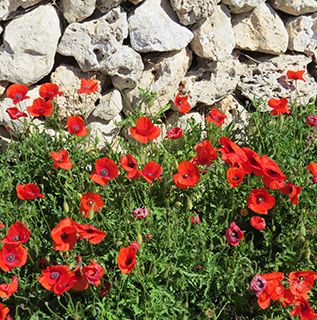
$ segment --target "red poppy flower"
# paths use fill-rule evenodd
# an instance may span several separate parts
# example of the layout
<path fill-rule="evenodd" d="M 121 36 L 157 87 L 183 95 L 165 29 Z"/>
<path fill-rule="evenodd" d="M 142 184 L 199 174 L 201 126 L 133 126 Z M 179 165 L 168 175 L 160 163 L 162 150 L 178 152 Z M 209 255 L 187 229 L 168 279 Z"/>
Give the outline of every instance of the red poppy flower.
<path fill-rule="evenodd" d="M 101 278 L 102 278 L 105 272 L 104 268 L 99 264 L 95 262 L 95 261 L 91 259 L 91 263 L 89 265 L 85 266 L 82 268 L 82 272 L 88 283 L 95 286 L 99 286 L 101 282 Z"/>
<path fill-rule="evenodd" d="M 141 247 L 139 242 L 133 241 L 130 243 L 131 248 L 132 247 L 134 247 L 138 252 L 140 250 L 140 246 Z"/>
<path fill-rule="evenodd" d="M 0 284 L 0 297 L 3 299 L 5 299 L 9 297 L 13 294 L 18 290 L 18 278 L 15 276 L 14 275 L 11 282 L 7 284 Z"/>
<path fill-rule="evenodd" d="M 178 173 L 174 174 L 173 177 L 174 182 L 178 188 L 184 189 L 185 188 L 193 188 L 198 182 L 200 178 L 200 173 L 197 167 L 193 164 L 188 161 L 182 161 L 178 166 Z"/>
<path fill-rule="evenodd" d="M 243 168 L 231 167 L 227 170 L 227 179 L 231 188 L 234 188 L 241 184 L 245 175 L 245 172 Z"/>
<path fill-rule="evenodd" d="M 247 203 L 248 208 L 255 212 L 259 214 L 268 214 L 268 210 L 274 207 L 275 203 L 275 199 L 273 195 L 272 197 L 267 190 L 268 189 L 262 188 L 260 189 L 253 189 L 250 194 L 248 198 Z"/>
<path fill-rule="evenodd" d="M 192 161 L 194 164 L 210 166 L 211 162 L 217 159 L 218 157 L 217 153 L 215 149 L 209 140 L 204 140 L 196 145 L 194 149 L 195 149 L 197 156 L 192 159 Z"/>
<path fill-rule="evenodd" d="M 90 243 L 95 244 L 97 244 L 101 242 L 105 237 L 106 236 L 106 232 L 104 232 L 98 229 L 91 225 L 85 224 L 81 224 L 75 223 L 75 227 L 77 231 L 79 234 L 79 238 L 82 239 L 87 239 Z"/>
<path fill-rule="evenodd" d="M 92 180 L 100 185 L 105 185 L 111 180 L 117 177 L 119 172 L 118 173 L 118 168 L 115 162 L 107 157 L 103 157 L 95 161 L 95 170 L 91 175 L 90 177 Z"/>
<path fill-rule="evenodd" d="M 144 116 L 143 116 L 136 121 L 136 126 L 131 128 L 130 129 L 130 133 L 133 138 L 139 142 L 143 144 L 145 144 L 152 140 L 156 139 L 160 134 L 161 132 L 160 128 L 154 125 L 151 120 Z"/>
<path fill-rule="evenodd" d="M 51 100 L 49 100 L 47 101 L 42 98 L 38 98 L 34 100 L 33 101 L 32 106 L 27 107 L 27 110 L 32 116 L 37 117 L 43 116 L 48 117 L 53 113 L 53 105 Z"/>
<path fill-rule="evenodd" d="M 45 83 L 41 85 L 39 89 L 39 94 L 42 98 L 52 100 L 55 96 L 59 95 L 59 97 L 63 93 L 59 91 L 59 87 L 57 84 L 49 83 Z"/>
<path fill-rule="evenodd" d="M 0 267 L 3 271 L 8 272 L 12 270 L 13 268 L 20 267 L 24 266 L 27 260 L 28 256 L 27 250 L 23 247 L 21 243 L 6 243 L 0 250 Z"/>
<path fill-rule="evenodd" d="M 271 272 L 273 273 L 265 274 L 261 275 L 265 280 L 267 283 L 265 288 L 262 293 L 258 296 L 258 304 L 263 310 L 268 308 L 270 304 L 271 300 L 276 301 L 282 298 L 283 297 L 284 289 L 282 283 L 284 276 L 284 274 L 280 272 Z"/>
<path fill-rule="evenodd" d="M 73 166 L 69 157 L 67 150 L 63 149 L 61 151 L 57 152 L 52 151 L 50 154 L 50 155 L 54 161 L 54 166 L 56 169 L 59 168 L 66 170 L 70 170 L 72 167 Z"/>
<path fill-rule="evenodd" d="M 46 269 L 42 270 L 42 274 L 38 278 L 39 283 L 46 289 L 53 292 L 58 296 L 67 291 L 70 290 L 75 281 L 73 274 L 66 265 L 58 265 L 56 266 L 48 266 Z"/>
<path fill-rule="evenodd" d="M 83 118 L 79 116 L 69 116 L 67 120 L 68 133 L 73 134 L 79 137 L 83 137 L 88 135 L 88 129 L 85 125 Z"/>
<path fill-rule="evenodd" d="M 111 284 L 109 282 L 105 282 L 100 289 L 100 292 L 101 296 L 105 296 L 103 297 L 107 296 L 111 288 Z"/>
<path fill-rule="evenodd" d="M 12 318 L 8 316 L 8 314 L 10 311 L 10 309 L 4 305 L 0 303 L 0 320 L 9 320 Z"/>
<path fill-rule="evenodd" d="M 313 182 L 316 183 L 317 183 L 317 163 L 310 163 L 307 167 L 307 168 L 313 176 Z"/>
<path fill-rule="evenodd" d="M 51 236 L 53 240 L 53 246 L 55 250 L 62 251 L 68 251 L 72 249 L 77 241 L 77 229 L 76 229 L 74 221 L 70 218 L 65 218 L 59 222 L 51 232 Z"/>
<path fill-rule="evenodd" d="M 87 289 L 89 285 L 86 279 L 82 273 L 82 268 L 79 266 L 77 266 L 72 272 L 74 281 L 72 285 L 72 289 L 76 291 L 82 291 Z"/>
<path fill-rule="evenodd" d="M 291 316 L 299 316 L 300 318 L 300 320 L 310 320 L 317 319 L 317 315 L 311 307 L 309 302 L 305 299 L 301 297 L 299 297 L 295 299 L 294 303 L 296 307 L 290 313 Z"/>
<path fill-rule="evenodd" d="M 248 160 L 244 150 L 231 140 L 229 138 L 225 137 L 221 137 L 219 140 L 223 147 L 218 149 L 222 154 L 222 160 L 224 161 L 231 166 L 239 166 Z"/>
<path fill-rule="evenodd" d="M 92 79 L 86 79 L 82 78 L 81 81 L 81 85 L 80 89 L 77 90 L 78 93 L 82 94 L 89 94 L 94 93 L 98 91 L 98 82 Z"/>
<path fill-rule="evenodd" d="M 263 176 L 262 180 L 266 187 L 267 187 L 274 190 L 279 189 L 284 187 L 284 183 L 286 179 L 286 177 L 282 172 L 277 164 L 270 158 L 265 155 L 262 158 L 261 162 L 262 166 L 262 172 Z"/>
<path fill-rule="evenodd" d="M 226 239 L 229 244 L 233 246 L 237 246 L 244 237 L 244 234 L 237 224 L 235 222 L 231 222 L 230 226 L 226 230 Z"/>
<path fill-rule="evenodd" d="M 166 134 L 166 138 L 172 139 L 175 140 L 181 138 L 183 136 L 183 132 L 182 128 L 178 127 L 173 127 L 175 128 L 171 128 Z"/>
<path fill-rule="evenodd" d="M 308 292 L 313 288 L 315 279 L 316 279 L 317 273 L 317 272 L 311 271 L 295 271 L 297 272 L 292 272 L 290 273 L 288 278 L 290 286 L 291 293 L 295 296 L 300 296 L 305 299 L 308 299 Z"/>
<path fill-rule="evenodd" d="M 305 70 L 301 70 L 297 71 L 288 70 L 287 73 L 287 75 L 288 79 L 293 80 L 301 80 L 305 82 L 307 81 L 303 78 L 303 74 L 305 73 Z"/>
<path fill-rule="evenodd" d="M 299 186 L 297 186 L 292 183 L 287 183 L 284 187 L 279 190 L 280 192 L 280 193 L 289 195 L 290 201 L 291 199 L 292 204 L 298 204 L 298 197 L 302 190 L 303 189 Z"/>
<path fill-rule="evenodd" d="M 174 103 L 177 108 L 178 108 L 179 112 L 185 114 L 189 112 L 191 108 L 190 103 L 189 105 L 188 98 L 190 98 L 186 95 L 187 96 L 180 96 L 180 93 L 178 92 L 175 98 Z"/>
<path fill-rule="evenodd" d="M 40 193 L 40 189 L 36 184 L 32 183 L 29 183 L 25 185 L 18 184 L 16 188 L 17 195 L 19 199 L 24 200 L 33 200 L 37 198 L 45 198 L 45 196 L 44 195 Z"/>
<path fill-rule="evenodd" d="M 18 243 L 16 244 L 22 243 L 26 243 L 28 240 L 30 236 L 30 232 L 29 230 L 22 222 L 18 221 L 11 225 L 7 231 L 7 235 L 5 237 L 2 241 L 2 243 Z"/>
<path fill-rule="evenodd" d="M 317 126 L 317 115 L 308 115 L 306 119 L 306 124 L 307 124 L 311 126 Z"/>
<path fill-rule="evenodd" d="M 271 115 L 277 115 L 286 114 L 290 114 L 290 110 L 288 105 L 288 101 L 286 98 L 282 98 L 280 99 L 270 99 L 268 102 L 269 108 L 270 106 L 273 110 L 271 111 Z"/>
<path fill-rule="evenodd" d="M 0 220 L 0 229 L 4 229 L 5 227 L 5 226 Z"/>
<path fill-rule="evenodd" d="M 220 112 L 218 109 L 214 108 L 212 108 L 209 113 L 206 117 L 206 121 L 215 123 L 218 127 L 221 127 L 224 123 L 224 122 L 227 117 L 224 113 Z"/>
<path fill-rule="evenodd" d="M 201 221 L 199 215 L 198 214 L 196 215 L 191 216 L 191 224 L 201 224 Z"/>
<path fill-rule="evenodd" d="M 127 172 L 128 172 L 127 178 L 130 179 L 135 179 L 139 177 L 140 175 L 140 174 L 137 167 L 137 160 L 130 154 L 126 155 L 123 155 L 120 159 L 120 164 L 123 169 Z"/>
<path fill-rule="evenodd" d="M 26 85 L 18 84 L 13 84 L 7 88 L 6 93 L 7 97 L 13 100 L 13 103 L 16 104 L 21 101 L 26 99 L 30 98 L 30 97 L 26 95 L 28 91 L 28 87 Z"/>
<path fill-rule="evenodd" d="M 88 218 L 91 211 L 95 213 L 104 207 L 104 203 L 101 196 L 98 194 L 90 192 L 87 192 L 81 196 L 80 202 L 80 212 L 87 218 Z"/>
<path fill-rule="evenodd" d="M 251 216 L 250 222 L 251 226 L 255 228 L 257 230 L 264 230 L 266 227 L 266 222 L 264 218 L 257 216 L 253 216 L 252 218 Z"/>
<path fill-rule="evenodd" d="M 124 247 L 120 249 L 117 260 L 118 261 L 118 265 L 120 269 L 121 273 L 125 274 L 129 274 L 133 269 L 136 263 L 136 250 L 134 247 L 128 246 L 130 247 Z"/>
<path fill-rule="evenodd" d="M 242 165 L 246 173 L 252 173 L 256 175 L 256 176 L 260 176 L 263 174 L 262 169 L 262 164 L 261 157 L 254 151 L 246 147 L 244 147 L 242 148 L 247 158 L 247 161 L 242 163 Z"/>
<path fill-rule="evenodd" d="M 7 108 L 6 111 L 11 119 L 14 120 L 19 119 L 21 117 L 28 117 L 28 116 L 25 112 L 21 112 L 18 108 L 14 107 L 10 107 L 12 108 Z"/>
<path fill-rule="evenodd" d="M 146 208 L 138 208 L 133 211 L 133 213 L 135 218 L 140 219 L 144 219 L 148 216 L 149 212 L 150 211 Z"/>
<path fill-rule="evenodd" d="M 147 182 L 152 183 L 154 179 L 156 179 L 160 180 L 160 175 L 162 174 L 163 170 L 161 166 L 154 161 L 149 161 L 140 172 L 141 175 Z"/>

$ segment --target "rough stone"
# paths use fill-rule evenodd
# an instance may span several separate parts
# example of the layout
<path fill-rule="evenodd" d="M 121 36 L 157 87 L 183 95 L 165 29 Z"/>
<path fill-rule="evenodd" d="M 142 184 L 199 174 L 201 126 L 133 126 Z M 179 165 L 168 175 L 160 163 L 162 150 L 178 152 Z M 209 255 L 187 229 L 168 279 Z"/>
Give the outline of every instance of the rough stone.
<path fill-rule="evenodd" d="M 216 61 L 227 59 L 231 54 L 235 46 L 235 40 L 233 31 L 231 23 L 231 17 L 229 12 L 225 6 L 219 6 L 216 6 L 214 11 L 210 17 L 201 20 L 193 26 L 194 37 L 191 43 L 191 48 L 198 56 Z"/>
<path fill-rule="evenodd" d="M 122 8 L 115 8 L 105 15 L 98 19 L 82 23 L 71 23 L 66 29 L 58 47 L 58 52 L 63 55 L 68 56 L 73 56 L 77 61 L 82 71 L 96 71 L 101 69 L 102 64 L 121 48 L 123 41 L 128 35 L 128 26 L 126 18 L 126 14 Z"/>
<path fill-rule="evenodd" d="M 252 10 L 258 6 L 266 1 L 267 0 L 222 0 L 222 3 L 228 5 L 229 9 L 232 13 L 238 13 L 247 12 Z"/>
<path fill-rule="evenodd" d="M 307 82 L 298 81 L 296 91 L 293 83 L 287 80 L 286 75 L 287 70 L 301 70 L 306 69 L 307 65 L 311 62 L 311 59 L 302 54 L 294 55 L 284 54 L 276 57 L 272 57 L 265 55 L 254 60 L 246 60 L 243 64 L 245 70 L 238 84 L 237 88 L 240 93 L 251 101 L 255 99 L 264 101 L 265 106 L 268 99 L 273 98 L 290 97 L 294 102 L 294 99 L 301 103 L 307 103 L 311 98 L 315 98 L 317 94 L 317 85 L 313 77 L 306 72 L 304 76 Z"/>
<path fill-rule="evenodd" d="M 232 20 L 233 28 L 236 41 L 236 48 L 252 51 L 256 51 L 278 55 L 286 51 L 288 44 L 288 34 L 283 22 L 275 11 L 267 4 L 261 4 L 250 13 L 243 13 L 235 15 Z"/>
<path fill-rule="evenodd" d="M 157 98 L 149 109 L 144 103 L 140 108 L 144 114 L 155 114 L 173 99 L 179 83 L 184 77 L 190 66 L 192 59 L 192 52 L 188 49 L 181 49 L 183 50 L 166 53 L 149 54 L 145 58 L 145 69 L 142 74 L 138 87 L 131 90 L 123 90 L 124 98 L 124 112 L 128 113 L 135 108 L 139 107 L 141 103 L 139 88 L 146 89 L 157 92 Z"/>
<path fill-rule="evenodd" d="M 207 60 L 201 59 L 196 67 L 189 71 L 184 78 L 185 88 L 190 94 L 190 98 L 189 102 L 192 109 L 198 104 L 211 105 L 220 100 L 235 90 L 241 74 L 242 68 L 237 58 L 231 57 L 224 61 L 216 62 L 211 62 Z"/>
<path fill-rule="evenodd" d="M 124 0 L 97 0 L 97 2 L 96 6 L 99 11 L 103 13 L 107 13 L 108 12 L 112 9 L 120 5 Z"/>
<path fill-rule="evenodd" d="M 81 21 L 90 16 L 94 12 L 96 3 L 96 0 L 62 0 L 60 3 L 60 8 L 66 20 L 70 23 Z"/>
<path fill-rule="evenodd" d="M 58 41 L 61 35 L 61 30 L 59 18 L 57 13 L 53 6 L 49 5 L 42 5 L 7 24 L 3 38 L 3 43 L 0 49 L 0 80 L 7 80 L 11 82 L 23 83 L 29 85 L 35 83 L 48 74 L 52 69 Z"/>
<path fill-rule="evenodd" d="M 112 90 L 112 91 L 105 95 L 100 98 L 100 103 L 92 113 L 93 116 L 102 120 L 103 121 L 110 121 L 116 117 L 121 111 L 123 107 L 121 94 L 120 91 L 116 90 Z"/>
<path fill-rule="evenodd" d="M 18 9 L 20 6 L 25 9 L 26 8 L 30 7 L 42 1 L 43 0 L 1 0 L 0 7 L 0 20 L 5 20 L 8 18 L 10 18 L 10 14 Z"/>
<path fill-rule="evenodd" d="M 166 123 L 167 129 L 169 129 L 176 126 L 182 128 L 184 132 L 190 129 L 189 119 L 193 119 L 195 123 L 197 123 L 201 124 L 202 128 L 205 128 L 205 120 L 203 115 L 197 112 L 191 112 L 183 115 L 178 112 L 173 112 L 167 119 Z"/>
<path fill-rule="evenodd" d="M 191 25 L 203 18 L 209 17 L 212 13 L 216 4 L 220 2 L 220 0 L 194 0 L 196 1 L 188 0 L 170 0 L 172 6 L 174 10 L 178 16 L 180 23 L 184 25 Z"/>
<path fill-rule="evenodd" d="M 130 2 L 136 5 L 144 1 L 145 0 L 127 0 Z"/>
<path fill-rule="evenodd" d="M 75 67 L 68 65 L 59 65 L 51 75 L 51 82 L 59 85 L 60 91 L 64 93 L 60 96 L 55 97 L 55 100 L 59 108 L 59 115 L 61 119 L 64 119 L 71 115 L 79 114 L 85 117 L 89 115 L 93 110 L 98 102 L 98 100 L 102 98 L 101 93 L 101 87 L 107 86 L 107 81 L 110 82 L 106 77 L 92 72 L 90 73 L 84 73 L 79 69 Z M 99 81 L 98 92 L 91 94 L 78 94 L 77 91 L 80 87 L 80 78 L 91 78 L 95 76 Z"/>
<path fill-rule="evenodd" d="M 304 15 L 302 14 L 312 13 L 317 11 L 317 1 L 315 0 L 269 0 L 269 3 L 277 10 L 279 10 L 295 16 Z"/>
<path fill-rule="evenodd" d="M 173 11 L 168 1 L 169 0 L 146 0 L 132 12 L 128 19 L 129 27 L 129 32 L 132 48 L 139 52 L 150 52 L 157 51 L 161 52 L 184 49 L 193 38 L 193 32 L 177 23 L 177 17 Z"/>
<path fill-rule="evenodd" d="M 299 17 L 291 18 L 287 21 L 286 26 L 289 36 L 289 43 L 288 47 L 290 50 L 294 50 L 299 52 L 303 52 L 307 54 L 314 54 L 316 58 L 317 48 L 317 13 L 312 15 Z"/>

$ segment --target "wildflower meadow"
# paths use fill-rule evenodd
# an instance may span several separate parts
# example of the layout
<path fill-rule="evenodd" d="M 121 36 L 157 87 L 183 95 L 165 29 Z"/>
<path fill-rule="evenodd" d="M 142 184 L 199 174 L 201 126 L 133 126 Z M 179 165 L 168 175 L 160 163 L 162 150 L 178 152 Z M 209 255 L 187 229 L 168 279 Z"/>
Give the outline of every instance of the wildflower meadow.
<path fill-rule="evenodd" d="M 66 120 L 60 119 L 55 97 L 63 94 L 55 83 L 45 83 L 40 86 L 38 97 L 22 112 L 20 106 L 28 96 L 28 87 L 22 84 L 13 84 L 7 88 L 6 94 L 16 106 L 6 110 L 12 120 L 21 123 L 23 129 L 0 155 L 0 320 L 35 320 L 84 319 L 115 320 L 216 319 L 220 320 L 273 319 L 278 320 L 293 319 L 308 320 L 317 318 L 317 113 L 315 102 L 303 105 L 300 100 L 287 97 L 254 102 L 248 106 L 251 118 L 245 128 L 237 130 L 233 123 L 224 126 L 226 115 L 215 107 L 205 111 L 205 127 L 190 119 L 186 130 L 176 126 L 163 133 L 160 126 L 165 120 L 166 108 L 157 114 L 143 113 L 135 107 L 122 123 L 126 138 L 122 137 L 114 144 L 99 150 L 96 139 L 92 139 L 82 114 L 74 114 Z M 178 91 L 173 105 L 181 115 L 190 111 L 189 92 Z M 93 79 L 82 79 L 78 92 L 84 97 L 97 90 L 98 83 Z M 305 80 L 304 70 L 289 70 L 285 76 L 291 85 Z M 143 102 L 149 109 L 155 96 L 143 92 Z M 34 119 L 44 120 L 45 129 L 54 129 L 54 134 L 40 128 Z M 25 121 L 27 113 L 33 117 L 30 123 Z"/>

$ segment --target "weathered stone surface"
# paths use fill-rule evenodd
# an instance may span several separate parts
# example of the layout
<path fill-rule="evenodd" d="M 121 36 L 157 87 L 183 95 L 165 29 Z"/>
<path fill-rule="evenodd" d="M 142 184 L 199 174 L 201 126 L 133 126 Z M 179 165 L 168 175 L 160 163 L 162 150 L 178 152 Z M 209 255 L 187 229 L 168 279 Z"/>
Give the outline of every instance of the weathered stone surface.
<path fill-rule="evenodd" d="M 235 90 L 237 84 L 239 80 L 242 70 L 240 63 L 235 57 L 233 57 L 221 62 L 212 62 L 205 60 L 201 60 L 196 68 L 188 72 L 184 79 L 186 84 L 186 88 L 190 93 L 191 97 L 189 101 L 192 109 L 199 103 L 210 106 Z"/>
<path fill-rule="evenodd" d="M 291 18 L 287 21 L 286 26 L 289 36 L 289 43 L 288 48 L 291 50 L 307 53 L 305 54 L 316 54 L 317 50 L 317 13 L 312 15 L 304 16 L 293 18 Z"/>
<path fill-rule="evenodd" d="M 191 48 L 198 56 L 216 61 L 224 60 L 230 56 L 235 46 L 235 40 L 233 30 L 231 23 L 231 17 L 229 12 L 225 6 L 219 6 L 216 6 L 214 11 L 210 17 L 201 20 L 193 26 L 194 37 L 191 43 Z"/>
<path fill-rule="evenodd" d="M 157 92 L 157 99 L 151 107 L 150 110 L 147 106 L 143 105 L 141 107 L 142 112 L 146 113 L 155 114 L 167 104 L 171 100 L 172 100 L 178 87 L 179 82 L 182 81 L 191 64 L 192 58 L 192 52 L 188 49 L 181 49 L 183 50 L 157 54 L 149 54 L 145 59 L 145 69 L 142 74 L 138 87 L 131 90 L 123 90 L 124 98 L 124 112 L 129 113 L 132 109 L 136 108 L 140 105 L 141 101 L 139 94 L 139 88 L 146 89 Z"/>
<path fill-rule="evenodd" d="M 96 118 L 100 119 L 103 121 L 110 121 L 116 117 L 121 111 L 123 107 L 121 94 L 120 91 L 116 90 L 112 90 L 112 91 L 108 93 L 100 98 L 100 103 L 92 113 L 92 115 Z"/>
<path fill-rule="evenodd" d="M 58 52 L 63 55 L 68 56 L 73 56 L 77 61 L 80 67 L 84 71 L 93 71 L 100 70 L 104 60 L 106 60 L 118 50 L 122 47 L 123 40 L 128 36 L 128 26 L 126 18 L 126 14 L 121 8 L 117 8 L 110 11 L 110 12 L 98 19 L 83 23 L 71 23 L 66 29 L 58 47 Z"/>
<path fill-rule="evenodd" d="M 105 86 L 107 85 L 107 79 L 99 74 L 89 73 L 84 73 L 79 69 L 75 67 L 67 65 L 62 65 L 57 67 L 51 75 L 51 82 L 58 84 L 61 92 L 62 90 L 63 95 L 55 97 L 55 100 L 59 108 L 59 115 L 61 119 L 65 119 L 70 115 L 79 114 L 85 117 L 89 115 L 93 110 L 98 102 L 102 97 L 100 93 L 101 89 L 101 85 L 98 86 L 98 92 L 91 94 L 78 94 L 77 91 L 80 87 L 80 78 L 91 78 L 95 75 L 99 81 L 99 83 Z M 108 82 L 110 82 L 109 78 Z"/>
<path fill-rule="evenodd" d="M 142 60 L 141 55 L 128 46 L 121 46 L 118 50 L 107 59 L 103 62 L 101 70 L 110 76 L 112 80 L 114 86 L 119 89 L 134 88 L 137 84 L 141 77 L 144 66 Z"/>
<path fill-rule="evenodd" d="M 22 8 L 27 8 L 32 6 L 42 1 L 43 0 L 1 0 L 0 5 L 0 20 L 4 20 L 8 18 L 9 18 L 10 14 L 11 13 L 18 9 L 21 5 Z"/>
<path fill-rule="evenodd" d="M 58 41 L 61 35 L 61 30 L 59 18 L 57 13 L 53 6 L 49 5 L 40 6 L 10 22 L 6 27 L 3 38 L 3 43 L 0 49 L 0 80 L 7 80 L 11 82 L 23 83 L 28 85 L 35 83 L 49 73 L 53 66 Z"/>
<path fill-rule="evenodd" d="M 287 13 L 293 15 L 297 16 L 309 13 L 312 13 L 317 11 L 317 1 L 315 0 L 269 0 L 269 3 L 276 9 Z"/>
<path fill-rule="evenodd" d="M 288 42 L 288 34 L 283 22 L 275 11 L 267 4 L 261 4 L 250 13 L 243 13 L 234 16 L 232 20 L 233 28 L 236 41 L 236 47 L 243 50 L 256 51 L 273 54 L 281 54 L 287 50 Z"/>
<path fill-rule="evenodd" d="M 166 122 L 167 128 L 168 129 L 172 128 L 173 127 L 179 127 L 183 129 L 183 131 L 189 130 L 190 128 L 189 119 L 193 119 L 195 123 L 200 123 L 203 129 L 205 126 L 205 120 L 203 115 L 197 112 L 191 112 L 183 115 L 178 112 L 174 112 L 168 117 Z"/>
<path fill-rule="evenodd" d="M 176 50 L 184 49 L 192 39 L 193 35 L 191 31 L 177 23 L 177 18 L 172 9 L 168 1 L 169 0 L 146 0 L 132 12 L 128 19 L 129 27 L 129 32 L 132 48 L 139 52 L 150 52 L 157 51 L 162 52 Z"/>
<path fill-rule="evenodd" d="M 212 13 L 216 4 L 220 2 L 220 0 L 194 0 L 196 1 L 188 0 L 170 0 L 171 5 L 178 16 L 180 22 L 184 25 L 190 25 L 195 23 L 201 19 L 207 17 L 209 17 Z"/>
<path fill-rule="evenodd" d="M 0 81 L 0 98 L 5 92 L 5 91 L 9 84 L 9 82 L 5 81 Z"/>
<path fill-rule="evenodd" d="M 317 94 L 317 85 L 313 77 L 306 73 L 305 73 L 304 77 L 308 82 L 298 81 L 297 86 L 297 93 L 294 85 L 286 80 L 286 74 L 287 70 L 301 70 L 306 69 L 307 64 L 311 63 L 311 59 L 302 54 L 294 55 L 283 54 L 277 57 L 272 57 L 264 55 L 256 60 L 248 60 L 243 63 L 245 70 L 243 73 L 237 87 L 241 94 L 252 101 L 253 99 L 264 100 L 266 106 L 266 101 L 270 98 L 291 97 L 293 101 L 296 98 L 298 102 L 307 103 L 311 98 L 315 98 Z"/>
<path fill-rule="evenodd" d="M 144 1 L 145 0 L 127 0 L 130 2 L 136 5 Z"/>
<path fill-rule="evenodd" d="M 266 1 L 267 0 L 222 0 L 222 3 L 228 5 L 229 9 L 232 13 L 238 13 L 247 12 L 252 10 L 258 6 Z"/>
<path fill-rule="evenodd" d="M 81 21 L 90 16 L 94 12 L 96 3 L 96 0 L 62 0 L 60 3 L 60 7 L 66 20 L 70 23 Z"/>
<path fill-rule="evenodd" d="M 100 12 L 105 13 L 109 12 L 112 9 L 120 5 L 124 0 L 97 0 L 96 6 Z"/>

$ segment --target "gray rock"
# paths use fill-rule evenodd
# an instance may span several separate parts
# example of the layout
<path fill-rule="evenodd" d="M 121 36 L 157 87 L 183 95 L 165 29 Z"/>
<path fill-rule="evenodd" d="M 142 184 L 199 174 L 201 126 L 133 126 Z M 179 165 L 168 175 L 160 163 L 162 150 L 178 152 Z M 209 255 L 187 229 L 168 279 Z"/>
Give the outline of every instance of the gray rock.
<path fill-rule="evenodd" d="M 203 115 L 197 112 L 191 112 L 183 115 L 178 112 L 173 112 L 175 113 L 170 114 L 166 121 L 167 128 L 169 129 L 172 127 L 177 127 L 175 126 L 182 128 L 183 131 L 186 131 L 190 129 L 189 120 L 193 119 L 195 123 L 197 123 L 201 124 L 202 128 L 205 128 L 205 120 Z"/>
<path fill-rule="evenodd" d="M 20 6 L 21 7 L 25 9 L 34 5 L 42 1 L 43 0 L 1 0 L 0 7 L 0 21 L 3 20 L 10 18 L 10 14 L 17 10 Z"/>
<path fill-rule="evenodd" d="M 129 32 L 132 48 L 139 52 L 151 52 L 156 51 L 161 52 L 184 49 L 192 39 L 193 35 L 191 31 L 177 23 L 177 18 L 167 0 L 147 0 L 135 9 L 128 19 L 129 27 Z"/>
<path fill-rule="evenodd" d="M 97 0 L 97 2 L 96 6 L 99 11 L 103 13 L 107 13 L 108 12 L 112 9 L 120 5 L 124 0 Z"/>
<path fill-rule="evenodd" d="M 266 1 L 267 0 L 222 0 L 222 3 L 228 5 L 229 9 L 232 13 L 240 13 L 247 12 L 252 10 L 258 6 Z"/>
<path fill-rule="evenodd" d="M 81 21 L 90 16 L 94 12 L 96 3 L 96 0 L 62 0 L 60 3 L 60 8 L 66 20 L 70 23 Z"/>
<path fill-rule="evenodd" d="M 48 74 L 52 69 L 58 41 L 61 35 L 61 29 L 58 15 L 54 7 L 50 5 L 40 6 L 8 23 L 5 30 L 3 38 L 3 43 L 0 49 L 0 80 L 7 80 L 11 82 L 23 83 L 29 85 L 35 83 Z"/>
<path fill-rule="evenodd" d="M 317 11 L 317 1 L 315 0 L 269 0 L 269 3 L 277 10 L 279 10 L 295 16 L 304 15 L 302 14 L 312 13 Z"/>

